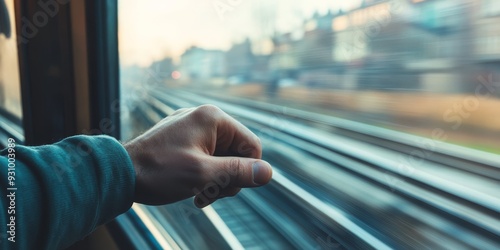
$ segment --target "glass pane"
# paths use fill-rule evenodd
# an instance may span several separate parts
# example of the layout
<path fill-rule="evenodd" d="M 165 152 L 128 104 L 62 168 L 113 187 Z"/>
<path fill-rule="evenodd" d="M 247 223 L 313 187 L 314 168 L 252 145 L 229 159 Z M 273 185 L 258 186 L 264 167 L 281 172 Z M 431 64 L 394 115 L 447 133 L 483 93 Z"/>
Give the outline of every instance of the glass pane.
<path fill-rule="evenodd" d="M 17 44 L 15 28 L 14 5 L 14 0 L 1 0 L 0 3 L 0 78 L 0 108 L 19 118 L 22 118 L 22 113 L 20 87 L 20 81 L 18 57 Z"/>
<path fill-rule="evenodd" d="M 494 248 L 500 247 L 499 199 L 497 192 L 500 188 L 500 29 L 499 1 L 403 0 L 362 0 L 342 1 L 318 0 L 187 1 L 159 0 L 121 0 L 119 6 L 121 74 L 125 133 L 128 138 L 138 134 L 175 109 L 209 103 L 217 105 L 246 125 L 262 138 L 265 159 L 273 164 L 276 172 L 272 183 L 264 188 L 244 191 L 236 197 L 215 202 L 208 211 L 196 211 L 188 201 L 159 208 L 152 213 L 161 224 L 177 233 L 176 241 L 193 248 L 216 248 L 234 237 L 243 248 L 312 249 L 350 248 Z M 212 212 L 222 219 L 229 231 L 218 228 Z M 222 237 L 207 239 L 215 230 Z"/>

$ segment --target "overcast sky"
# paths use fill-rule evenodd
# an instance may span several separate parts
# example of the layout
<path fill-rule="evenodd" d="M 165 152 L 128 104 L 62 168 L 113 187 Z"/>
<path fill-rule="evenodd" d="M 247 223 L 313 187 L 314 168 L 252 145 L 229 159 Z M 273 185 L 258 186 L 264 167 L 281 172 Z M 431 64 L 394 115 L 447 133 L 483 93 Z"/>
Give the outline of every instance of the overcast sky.
<path fill-rule="evenodd" d="M 124 0 L 119 0 L 119 36 L 121 61 L 124 66 L 133 65 L 147 66 L 154 61 L 169 56 L 177 59 L 184 50 L 193 45 L 215 49 L 228 49 L 233 41 L 239 41 L 249 36 L 253 39 L 257 39 L 275 29 L 282 31 L 292 31 L 301 25 L 304 17 L 309 17 L 317 10 L 324 14 L 330 9 L 337 11 L 341 9 L 346 10 L 354 6 L 358 6 L 361 0 L 263 0 Z M 224 13 L 213 6 L 217 4 L 222 7 L 228 6 L 232 7 Z M 231 6 L 231 2 L 236 3 L 235 7 Z"/>

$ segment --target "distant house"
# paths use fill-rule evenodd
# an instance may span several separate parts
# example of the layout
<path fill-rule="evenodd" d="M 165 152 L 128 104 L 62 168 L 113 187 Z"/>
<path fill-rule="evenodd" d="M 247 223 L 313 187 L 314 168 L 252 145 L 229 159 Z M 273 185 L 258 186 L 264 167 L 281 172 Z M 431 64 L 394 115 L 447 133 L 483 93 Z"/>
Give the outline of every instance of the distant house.
<path fill-rule="evenodd" d="M 252 52 L 252 46 L 250 40 L 247 38 L 244 42 L 235 44 L 226 52 L 225 59 L 226 73 L 228 77 L 236 77 L 234 76 L 245 78 L 247 79 L 252 77 L 252 70 L 256 62 L 257 62 L 255 57 Z"/>
<path fill-rule="evenodd" d="M 474 55 L 473 59 L 476 64 L 473 75 L 474 79 L 470 79 L 473 83 L 474 92 L 479 80 L 481 84 L 488 84 L 490 89 L 497 89 L 496 95 L 500 96 L 499 86 L 500 68 L 500 5 L 498 4 L 498 0 L 482 0 L 474 9 L 477 11 L 473 13 L 472 19 L 476 21 L 472 24 L 474 32 L 472 35 L 474 47 L 473 50 Z"/>
<path fill-rule="evenodd" d="M 459 74 L 471 55 L 468 50 L 470 46 L 466 40 L 469 24 L 465 15 L 469 10 L 452 0 L 428 0 L 396 1 L 401 5 L 395 5 L 394 1 L 382 0 L 365 1 L 357 8 L 338 15 L 333 19 L 332 28 L 335 33 L 333 43 L 334 47 L 332 55 L 335 62 L 345 64 L 349 69 L 347 74 L 356 75 L 358 88 L 370 88 L 392 90 L 420 90 L 436 92 L 463 91 L 465 84 Z"/>
<path fill-rule="evenodd" d="M 187 50 L 181 55 L 180 66 L 180 70 L 184 77 L 193 80 L 202 80 L 209 79 L 217 77 L 223 77 L 225 74 L 226 65 L 225 67 L 225 53 L 221 50 L 209 50 L 197 47 L 192 47 Z"/>

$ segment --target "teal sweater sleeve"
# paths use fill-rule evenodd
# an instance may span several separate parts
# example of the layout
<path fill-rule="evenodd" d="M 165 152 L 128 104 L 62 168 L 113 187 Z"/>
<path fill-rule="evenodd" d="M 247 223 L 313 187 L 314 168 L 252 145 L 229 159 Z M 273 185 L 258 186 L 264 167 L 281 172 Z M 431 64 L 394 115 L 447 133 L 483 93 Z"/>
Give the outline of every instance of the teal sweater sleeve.
<path fill-rule="evenodd" d="M 111 220 L 116 216 L 127 211 L 132 206 L 135 184 L 135 173 L 131 160 L 122 145 L 116 140 L 107 136 L 74 136 L 54 144 L 35 147 L 15 146 L 13 154 L 9 155 L 8 149 L 4 149 L 0 154 L 1 171 L 0 176 L 1 199 L 0 215 L 0 249 L 58 249 L 67 247 L 89 234 L 98 226 Z M 15 179 L 8 179 L 9 172 L 15 172 Z M 12 163 L 15 162 L 15 171 L 12 170 Z"/>

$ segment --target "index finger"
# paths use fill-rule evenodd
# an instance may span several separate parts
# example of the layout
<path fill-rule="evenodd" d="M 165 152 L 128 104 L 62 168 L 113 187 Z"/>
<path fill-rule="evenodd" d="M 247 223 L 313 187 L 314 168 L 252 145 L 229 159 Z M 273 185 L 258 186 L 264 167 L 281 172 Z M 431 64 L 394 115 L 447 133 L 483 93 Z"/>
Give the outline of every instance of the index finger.
<path fill-rule="evenodd" d="M 252 131 L 228 114 L 224 113 L 223 118 L 218 121 L 217 128 L 217 138 L 215 156 L 233 156 L 246 157 L 260 159 L 262 158 L 262 148 L 260 140 Z"/>

